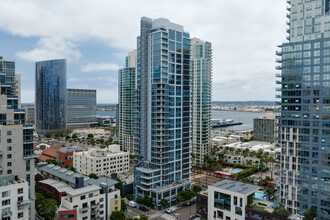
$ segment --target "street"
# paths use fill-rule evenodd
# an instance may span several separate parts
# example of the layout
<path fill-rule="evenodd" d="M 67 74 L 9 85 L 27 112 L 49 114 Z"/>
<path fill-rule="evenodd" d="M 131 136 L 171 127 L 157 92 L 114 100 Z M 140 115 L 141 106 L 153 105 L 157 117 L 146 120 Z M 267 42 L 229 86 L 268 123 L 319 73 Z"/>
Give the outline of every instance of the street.
<path fill-rule="evenodd" d="M 175 212 L 168 214 L 165 213 L 165 210 L 160 211 L 154 210 L 148 208 L 149 210 L 148 212 L 144 212 L 138 209 L 138 206 L 137 208 L 127 207 L 127 211 L 126 214 L 128 218 L 133 218 L 140 215 L 145 213 L 149 213 L 150 215 L 149 219 L 160 220 L 175 220 L 173 219 L 180 220 L 188 220 L 190 216 L 196 213 L 196 204 L 192 204 L 191 206 L 186 206 L 178 207 L 178 208 Z"/>

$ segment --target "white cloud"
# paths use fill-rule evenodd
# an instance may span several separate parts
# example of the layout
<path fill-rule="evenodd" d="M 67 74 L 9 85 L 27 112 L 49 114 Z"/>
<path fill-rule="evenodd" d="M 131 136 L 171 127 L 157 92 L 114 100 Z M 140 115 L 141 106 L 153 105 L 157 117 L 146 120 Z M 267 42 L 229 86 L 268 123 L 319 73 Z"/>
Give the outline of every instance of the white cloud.
<path fill-rule="evenodd" d="M 34 62 L 37 61 L 53 59 L 67 59 L 70 61 L 74 59 L 78 59 L 81 55 L 81 54 L 73 43 L 60 37 L 44 37 L 39 40 L 36 48 L 32 50 L 28 51 L 21 51 L 16 53 L 16 57 L 17 56 L 21 59 Z"/>
<path fill-rule="evenodd" d="M 103 43 L 115 50 L 108 53 L 117 59 L 136 47 L 136 38 L 139 33 L 140 17 L 147 16 L 152 18 L 165 17 L 171 21 L 182 25 L 191 35 L 211 42 L 213 46 L 213 52 L 214 58 L 213 62 L 214 100 L 235 99 L 240 97 L 244 88 L 245 96 L 249 96 L 253 99 L 273 99 L 275 93 L 273 87 L 262 85 L 273 85 L 275 69 L 275 54 L 276 46 L 285 40 L 286 2 L 277 0 L 206 0 L 202 1 L 198 0 L 183 1 L 171 0 L 162 1 L 146 0 L 126 0 L 118 1 L 100 0 L 96 3 L 92 0 L 73 0 L 69 1 L 63 0 L 52 1 L 36 0 L 32 1 L 18 0 L 16 1 L 5 1 L 1 3 L 0 12 L 0 30 L 16 35 L 27 37 L 37 37 L 41 39 L 36 49 L 30 51 L 16 53 L 19 57 L 27 59 L 31 57 L 41 58 L 63 55 L 73 58 L 79 58 L 80 54 L 72 42 L 81 45 L 88 45 L 90 41 Z M 97 63 L 94 59 L 92 63 L 85 65 L 79 63 L 83 71 L 114 70 L 118 68 L 115 63 Z M 43 45 L 42 41 L 53 38 L 53 36 L 57 36 L 66 43 L 53 45 L 64 45 L 61 50 L 54 46 L 50 48 Z"/>
<path fill-rule="evenodd" d="M 82 72 L 91 72 L 102 71 L 113 70 L 117 70 L 121 67 L 115 63 L 89 63 L 89 64 L 82 66 L 81 69 Z"/>

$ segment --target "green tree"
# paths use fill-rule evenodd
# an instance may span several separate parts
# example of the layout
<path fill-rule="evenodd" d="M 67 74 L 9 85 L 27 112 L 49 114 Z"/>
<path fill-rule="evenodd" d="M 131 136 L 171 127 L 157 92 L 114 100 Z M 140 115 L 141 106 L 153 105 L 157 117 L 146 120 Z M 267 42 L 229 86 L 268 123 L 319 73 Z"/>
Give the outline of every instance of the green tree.
<path fill-rule="evenodd" d="M 56 160 L 48 159 L 44 162 L 47 162 L 49 164 L 53 164 L 58 165 L 58 162 Z"/>
<path fill-rule="evenodd" d="M 140 215 L 140 220 L 148 220 L 148 217 L 144 215 Z"/>
<path fill-rule="evenodd" d="M 127 194 L 126 197 L 129 201 L 133 200 L 133 195 L 131 194 Z"/>
<path fill-rule="evenodd" d="M 305 212 L 304 211 L 304 215 L 303 220 L 314 220 L 316 218 L 317 214 L 315 209 L 312 205 L 310 208 L 310 209 Z"/>
<path fill-rule="evenodd" d="M 197 194 L 198 193 L 201 191 L 202 191 L 202 187 L 198 185 L 193 185 L 192 190 L 194 192 Z"/>
<path fill-rule="evenodd" d="M 279 206 L 275 208 L 272 214 L 282 217 L 288 217 L 290 214 L 290 212 L 282 206 Z"/>
<path fill-rule="evenodd" d="M 111 213 L 110 220 L 125 220 L 126 218 L 124 211 L 120 210 L 121 211 L 114 211 Z"/>
<path fill-rule="evenodd" d="M 98 179 L 98 176 L 94 173 L 90 173 L 88 176 L 89 178 Z"/>
<path fill-rule="evenodd" d="M 119 182 L 116 184 L 115 183 L 115 188 L 121 190 L 122 188 L 122 182 L 118 177 L 113 179 Z"/>
<path fill-rule="evenodd" d="M 35 176 L 35 181 L 36 183 L 44 179 L 41 175 L 42 174 L 37 173 Z"/>
<path fill-rule="evenodd" d="M 54 219 L 57 209 L 57 201 L 54 199 L 44 197 L 41 193 L 36 192 L 36 208 L 37 212 L 41 217 L 45 219 L 50 220 Z"/>
<path fill-rule="evenodd" d="M 163 199 L 160 201 L 160 205 L 164 208 L 166 208 L 170 206 L 170 205 L 167 199 Z"/>
<path fill-rule="evenodd" d="M 89 135 L 88 133 L 87 139 L 95 138 L 94 137 L 94 135 L 90 133 Z"/>
<path fill-rule="evenodd" d="M 127 206 L 124 200 L 122 198 L 121 201 L 121 210 L 125 212 L 127 210 Z"/>
<path fill-rule="evenodd" d="M 73 161 L 69 166 L 69 170 L 73 171 L 77 171 L 76 170 L 73 166 Z"/>
<path fill-rule="evenodd" d="M 145 194 L 143 200 L 142 200 L 144 205 L 148 206 L 149 207 L 153 207 L 153 198 L 148 196 L 149 195 Z"/>

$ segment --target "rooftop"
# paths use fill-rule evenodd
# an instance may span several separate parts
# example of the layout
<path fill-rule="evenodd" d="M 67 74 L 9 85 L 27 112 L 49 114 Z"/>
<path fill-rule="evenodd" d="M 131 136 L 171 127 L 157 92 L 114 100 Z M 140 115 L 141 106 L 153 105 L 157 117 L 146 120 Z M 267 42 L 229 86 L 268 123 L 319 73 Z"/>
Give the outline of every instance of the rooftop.
<path fill-rule="evenodd" d="M 223 190 L 244 195 L 249 195 L 253 193 L 254 193 L 260 189 L 260 187 L 255 185 L 239 182 L 228 180 L 224 180 L 222 181 L 221 181 L 212 185 L 212 186 L 217 188 Z"/>
<path fill-rule="evenodd" d="M 66 184 L 58 180 L 52 179 L 44 179 L 46 180 L 42 180 L 38 182 L 43 183 L 49 185 L 53 187 L 59 192 L 68 192 L 73 190 L 73 188 Z"/>
<path fill-rule="evenodd" d="M 64 147 L 60 148 L 60 152 L 67 153 L 77 151 L 82 151 L 87 150 L 90 148 L 87 146 L 66 146 L 68 147 Z"/>
<path fill-rule="evenodd" d="M 73 185 L 75 185 L 75 178 L 78 177 L 84 177 L 84 186 L 91 185 L 97 185 L 104 184 L 108 186 L 109 187 L 113 186 L 119 182 L 109 178 L 103 177 L 96 179 L 92 179 L 87 176 L 84 175 L 77 172 L 72 171 L 65 168 L 61 168 L 60 166 L 55 166 L 54 164 L 40 163 L 37 165 L 39 170 L 43 171 L 59 178 L 72 184 Z"/>

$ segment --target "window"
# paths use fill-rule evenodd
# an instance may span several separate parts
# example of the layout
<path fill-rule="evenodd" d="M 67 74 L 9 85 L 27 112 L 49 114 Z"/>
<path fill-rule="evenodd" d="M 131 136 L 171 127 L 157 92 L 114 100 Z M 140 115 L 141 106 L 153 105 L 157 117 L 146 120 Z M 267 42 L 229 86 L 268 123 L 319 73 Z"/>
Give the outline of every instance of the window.
<path fill-rule="evenodd" d="M 12 135 L 12 131 L 7 131 L 7 135 Z"/>
<path fill-rule="evenodd" d="M 8 171 L 7 169 L 7 174 L 12 174 L 12 170 L 10 168 Z"/>
<path fill-rule="evenodd" d="M 17 217 L 19 218 L 23 218 L 23 212 L 19 212 L 21 213 L 18 213 Z"/>
<path fill-rule="evenodd" d="M 83 200 L 87 197 L 84 195 L 83 195 L 79 197 L 81 198 L 79 199 Z"/>
<path fill-rule="evenodd" d="M 7 146 L 7 151 L 11 151 L 12 150 L 12 146 Z"/>
<path fill-rule="evenodd" d="M 12 166 L 12 162 L 7 162 L 7 166 L 9 167 Z"/>
<path fill-rule="evenodd" d="M 115 203 L 116 206 L 118 204 L 118 200 L 116 200 Z"/>
<path fill-rule="evenodd" d="M 18 190 L 17 188 L 17 193 L 20 194 L 24 193 L 23 192 L 23 188 L 19 188 Z"/>
<path fill-rule="evenodd" d="M 3 200 L 2 202 L 2 206 L 10 205 L 10 199 L 6 199 L 8 200 Z"/>
<path fill-rule="evenodd" d="M 3 192 L 2 193 L 2 197 L 6 197 L 10 196 L 10 192 L 9 191 L 5 191 Z"/>
<path fill-rule="evenodd" d="M 65 215 L 61 215 L 62 220 L 63 219 L 69 218 L 73 218 L 76 216 L 73 214 L 69 214 Z"/>
<path fill-rule="evenodd" d="M 12 143 L 12 139 L 8 138 L 7 141 L 7 143 Z"/>
<path fill-rule="evenodd" d="M 7 154 L 7 159 L 11 159 L 12 157 L 12 155 L 11 154 Z"/>
<path fill-rule="evenodd" d="M 89 198 L 93 197 L 93 193 L 90 193 L 89 196 Z"/>

